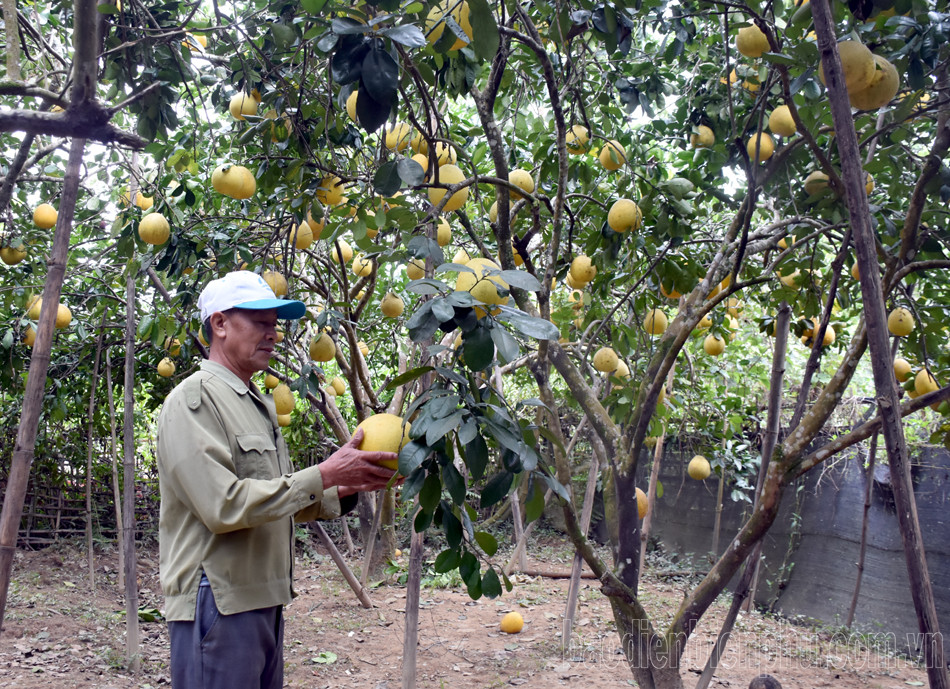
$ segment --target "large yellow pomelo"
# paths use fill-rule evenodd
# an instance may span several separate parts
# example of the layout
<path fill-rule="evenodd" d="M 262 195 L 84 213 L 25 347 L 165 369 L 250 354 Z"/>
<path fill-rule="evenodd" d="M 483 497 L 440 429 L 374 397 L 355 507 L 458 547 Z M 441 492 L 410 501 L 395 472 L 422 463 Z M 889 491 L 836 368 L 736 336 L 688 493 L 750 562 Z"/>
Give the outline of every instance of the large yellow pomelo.
<path fill-rule="evenodd" d="M 250 198 L 256 192 L 256 179 L 249 169 L 240 165 L 221 165 L 213 171 L 211 180 L 213 188 L 220 193 L 238 200 Z"/>
<path fill-rule="evenodd" d="M 794 135 L 797 130 L 795 123 L 791 115 L 789 106 L 783 104 L 775 108 L 772 112 L 769 117 L 768 125 L 773 134 L 786 137 Z"/>
<path fill-rule="evenodd" d="M 26 249 L 21 247 L 3 246 L 0 250 L 0 260 L 7 265 L 16 265 L 25 259 L 28 255 Z"/>
<path fill-rule="evenodd" d="M 410 423 L 395 415 L 386 413 L 380 413 L 369 417 L 360 423 L 356 429 L 363 429 L 364 435 L 358 449 L 370 452 L 389 452 L 398 453 L 409 441 Z M 380 462 L 381 465 L 394 470 L 398 470 L 398 460 Z"/>
<path fill-rule="evenodd" d="M 616 232 L 621 233 L 628 231 L 628 230 L 635 231 L 639 228 L 642 222 L 642 212 L 634 201 L 624 198 L 615 202 L 608 211 L 607 222 L 609 227 Z"/>
<path fill-rule="evenodd" d="M 241 92 L 232 96 L 229 102 L 229 111 L 233 118 L 240 121 L 244 121 L 246 115 L 256 115 L 261 102 L 252 95 Z"/>
<path fill-rule="evenodd" d="M 442 0 L 439 4 L 431 8 L 426 19 L 425 34 L 429 44 L 434 45 L 442 36 L 446 26 L 444 19 L 445 14 L 451 9 L 450 15 L 462 30 L 467 40 L 457 36 L 455 41 L 449 50 L 459 50 L 471 42 L 473 34 L 470 18 L 470 9 L 468 3 L 464 0 L 460 3 L 456 0 Z"/>
<path fill-rule="evenodd" d="M 380 308 L 384 316 L 388 318 L 398 318 L 404 311 L 404 302 L 400 297 L 392 292 L 388 292 L 381 301 Z"/>
<path fill-rule="evenodd" d="M 409 146 L 411 132 L 411 128 L 409 124 L 404 122 L 397 122 L 390 128 L 386 130 L 384 140 L 385 147 L 390 150 L 403 151 Z"/>
<path fill-rule="evenodd" d="M 619 358 L 615 350 L 610 347 L 602 347 L 594 354 L 593 361 L 594 368 L 599 371 L 605 373 L 612 373 L 616 371 L 619 365 Z"/>
<path fill-rule="evenodd" d="M 453 185 L 463 181 L 465 177 L 464 172 L 454 164 L 448 163 L 438 168 L 437 181 L 442 184 Z M 466 186 L 452 194 L 443 207 L 444 212 L 449 212 L 460 209 L 468 199 L 470 188 Z M 428 192 L 430 203 L 434 206 L 438 205 L 446 194 L 447 190 L 443 188 L 429 187 Z"/>
<path fill-rule="evenodd" d="M 138 231 L 139 235 L 143 242 L 156 246 L 164 244 L 169 239 L 170 233 L 170 226 L 167 220 L 162 214 L 156 213 L 150 213 L 140 220 Z"/>
<path fill-rule="evenodd" d="M 474 272 L 462 271 L 458 274 L 455 289 L 459 291 L 469 291 L 475 299 L 486 304 L 504 304 L 508 302 L 508 295 L 501 295 L 497 289 L 508 290 L 509 286 L 503 279 L 496 274 L 501 269 L 494 261 L 484 258 L 474 258 L 465 265 Z M 484 310 L 476 308 L 477 314 L 484 315 Z"/>
<path fill-rule="evenodd" d="M 523 628 L 524 622 L 521 614 L 515 611 L 513 611 L 506 614 L 502 619 L 500 623 L 500 631 L 509 634 L 515 634 L 520 632 Z"/>
<path fill-rule="evenodd" d="M 167 357 L 166 357 L 161 360 L 157 366 L 157 374 L 166 378 L 170 377 L 175 373 L 176 367 L 174 361 Z"/>
<path fill-rule="evenodd" d="M 71 322 L 72 316 L 70 309 L 64 304 L 60 303 L 57 307 L 57 312 L 55 320 L 55 328 L 60 329 L 68 327 Z"/>
<path fill-rule="evenodd" d="M 589 147 L 590 136 L 589 131 L 584 125 L 576 124 L 571 127 L 566 134 L 565 141 L 568 152 L 575 155 L 586 153 Z"/>
<path fill-rule="evenodd" d="M 896 358 L 893 363 L 894 374 L 898 381 L 905 382 L 910 378 L 912 370 L 910 363 L 906 359 L 900 358 Z"/>
<path fill-rule="evenodd" d="M 712 147 L 715 143 L 715 133 L 708 125 L 698 125 L 695 132 L 691 133 L 689 138 L 690 144 L 693 148 L 705 148 Z"/>
<path fill-rule="evenodd" d="M 292 391 L 286 383 L 279 383 L 272 391 L 273 400 L 275 405 L 275 410 L 278 415 L 286 414 L 290 414 L 293 410 L 295 406 L 295 399 Z"/>
<path fill-rule="evenodd" d="M 703 348 L 706 353 L 711 356 L 717 356 L 723 353 L 726 345 L 725 340 L 721 337 L 715 334 L 708 334 L 704 340 L 703 344 Z"/>
<path fill-rule="evenodd" d="M 841 41 L 837 46 L 844 74 L 846 88 L 850 96 L 868 87 L 875 75 L 876 66 L 873 54 L 862 42 L 854 40 Z M 822 63 L 819 73 L 822 84 L 826 84 L 824 67 Z"/>
<path fill-rule="evenodd" d="M 865 88 L 851 93 L 849 90 L 849 100 L 853 107 L 864 110 L 874 110 L 882 107 L 890 102 L 896 95 L 900 86 L 900 78 L 895 66 L 885 58 L 875 54 L 873 58 L 875 65 L 875 71 L 870 82 Z"/>
<path fill-rule="evenodd" d="M 735 45 L 739 53 L 747 57 L 758 58 L 765 52 L 769 51 L 770 47 L 767 36 L 755 25 L 751 25 L 747 27 L 740 28 L 737 34 Z"/>
<path fill-rule="evenodd" d="M 288 231 L 288 238 L 297 250 L 306 250 L 311 246 L 314 240 L 314 232 L 309 222 L 303 222 L 298 225 L 294 222 Z"/>
<path fill-rule="evenodd" d="M 335 175 L 326 175 L 321 181 L 320 185 L 315 193 L 316 198 L 325 206 L 335 206 L 340 204 L 343 200 L 345 189 L 345 185 L 343 181 Z"/>
<path fill-rule="evenodd" d="M 623 166 L 626 162 L 626 157 L 625 150 L 622 144 L 615 140 L 609 140 L 600 151 L 599 158 L 602 166 L 609 171 L 614 171 Z"/>
<path fill-rule="evenodd" d="M 51 229 L 56 225 L 58 214 L 57 210 L 51 205 L 47 203 L 42 203 L 34 210 L 33 217 L 34 224 L 41 229 Z"/>
<path fill-rule="evenodd" d="M 900 337 L 906 336 L 913 331 L 915 324 L 912 313 L 907 309 L 903 307 L 897 307 L 888 315 L 887 326 L 891 334 Z"/>
<path fill-rule="evenodd" d="M 918 396 L 923 395 L 938 390 L 939 386 L 932 373 L 925 368 L 922 368 L 915 377 L 915 384 L 914 389 Z"/>
<path fill-rule="evenodd" d="M 525 192 L 530 194 L 535 192 L 535 181 L 530 172 L 526 170 L 518 168 L 509 172 L 509 182 Z M 516 200 L 522 198 L 522 194 L 513 190 L 509 189 L 509 193 L 511 198 Z"/>
<path fill-rule="evenodd" d="M 351 246 L 344 239 L 338 239 L 329 247 L 330 257 L 332 261 L 340 265 L 348 263 L 352 260 L 354 252 Z"/>
<path fill-rule="evenodd" d="M 288 292 L 288 283 L 286 277 L 277 271 L 269 270 L 261 274 L 262 279 L 269 285 L 276 296 L 279 297 L 286 295 Z"/>
<path fill-rule="evenodd" d="M 747 151 L 750 159 L 755 163 L 767 161 L 773 155 L 775 147 L 772 137 L 768 133 L 761 132 L 752 136 L 747 143 Z"/>
<path fill-rule="evenodd" d="M 597 269 L 588 256 L 584 255 L 579 255 L 573 259 L 570 268 L 570 274 L 574 282 L 584 286 L 596 277 Z"/>
<path fill-rule="evenodd" d="M 651 335 L 662 335 L 668 327 L 668 319 L 665 313 L 661 310 L 657 308 L 648 312 L 645 316 L 643 322 L 644 329 Z"/>
<path fill-rule="evenodd" d="M 703 480 L 709 476 L 711 472 L 711 468 L 707 459 L 701 455 L 695 455 L 690 461 L 687 468 L 687 472 L 690 477 L 696 480 Z"/>
<path fill-rule="evenodd" d="M 648 511 L 648 499 L 646 494 L 638 487 L 635 490 L 638 513 L 639 518 L 642 520 L 646 515 Z"/>
<path fill-rule="evenodd" d="M 336 351 L 336 345 L 331 336 L 327 333 L 321 333 L 319 337 L 314 337 L 309 346 L 309 353 L 312 360 L 319 362 L 327 362 L 334 359 Z"/>

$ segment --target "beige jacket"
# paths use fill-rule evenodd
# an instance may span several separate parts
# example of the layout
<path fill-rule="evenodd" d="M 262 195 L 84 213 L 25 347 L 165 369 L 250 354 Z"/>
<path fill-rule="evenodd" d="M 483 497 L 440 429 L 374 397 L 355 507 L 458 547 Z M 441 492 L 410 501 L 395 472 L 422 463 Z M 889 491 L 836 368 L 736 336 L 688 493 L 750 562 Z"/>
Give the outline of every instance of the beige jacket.
<path fill-rule="evenodd" d="M 272 400 L 253 385 L 249 388 L 225 366 L 204 360 L 200 370 L 181 382 L 167 397 L 157 422 L 157 452 L 161 498 L 159 534 L 161 582 L 166 599 L 166 620 L 194 620 L 197 593 L 202 571 L 208 576 L 219 611 L 228 614 L 289 603 L 292 597 L 294 522 L 334 518 L 341 513 L 336 487 L 324 491 L 320 471 L 316 465 L 293 473 L 286 444 L 279 429 Z"/>

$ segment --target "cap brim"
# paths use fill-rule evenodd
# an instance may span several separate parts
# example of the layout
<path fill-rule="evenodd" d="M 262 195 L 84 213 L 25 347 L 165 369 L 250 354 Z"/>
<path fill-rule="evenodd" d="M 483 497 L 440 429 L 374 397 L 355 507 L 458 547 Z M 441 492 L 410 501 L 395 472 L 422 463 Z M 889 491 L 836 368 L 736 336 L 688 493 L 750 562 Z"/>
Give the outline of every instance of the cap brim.
<path fill-rule="evenodd" d="M 236 304 L 233 308 L 253 310 L 260 310 L 275 309 L 279 319 L 300 319 L 306 314 L 306 307 L 303 301 L 279 299 L 263 299 Z"/>

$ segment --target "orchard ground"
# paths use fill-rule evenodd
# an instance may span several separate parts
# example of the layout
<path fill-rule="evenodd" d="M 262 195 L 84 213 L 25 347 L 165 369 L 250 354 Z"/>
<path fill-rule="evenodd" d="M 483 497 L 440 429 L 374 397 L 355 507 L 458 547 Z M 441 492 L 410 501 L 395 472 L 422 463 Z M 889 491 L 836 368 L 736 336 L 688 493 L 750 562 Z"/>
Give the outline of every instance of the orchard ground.
<path fill-rule="evenodd" d="M 562 653 L 560 640 L 568 580 L 514 575 L 514 590 L 498 599 L 473 601 L 446 576 L 426 576 L 421 599 L 417 686 L 425 688 L 522 686 L 528 689 L 550 689 L 555 686 L 635 687 L 620 651 L 609 606 L 593 580 L 582 581 L 571 647 Z M 0 652 L 0 686 L 27 689 L 43 687 L 100 689 L 153 688 L 169 685 L 167 632 L 162 622 L 141 623 L 142 669 L 135 677 L 123 667 L 124 605 L 116 581 L 117 562 L 113 552 L 97 553 L 97 592 L 88 593 L 84 551 L 68 544 L 40 551 L 17 551 Z M 300 595 L 286 611 L 285 682 L 287 687 L 395 689 L 400 686 L 406 590 L 397 580 L 408 566 L 406 554 L 393 564 L 391 578 L 372 590 L 373 609 L 363 609 L 330 559 L 316 549 L 298 557 L 296 579 Z M 796 625 L 775 617 L 754 613 L 740 615 L 729 649 L 711 686 L 746 687 L 753 676 L 766 671 L 777 677 L 785 689 L 826 687 L 886 689 L 927 685 L 924 669 L 893 653 L 893 640 L 881 635 L 833 635 L 830 630 Z M 641 600 L 665 622 L 690 586 L 689 573 L 657 572 L 661 562 L 646 573 Z M 699 675 L 729 602 L 723 595 L 691 638 L 683 662 L 685 684 L 690 687 Z M 156 548 L 139 552 L 140 607 L 162 609 Z M 530 567 L 559 572 L 570 570 L 571 554 L 563 545 L 549 543 L 531 548 Z M 502 615 L 517 609 L 526 620 L 522 633 L 505 635 L 497 628 Z"/>

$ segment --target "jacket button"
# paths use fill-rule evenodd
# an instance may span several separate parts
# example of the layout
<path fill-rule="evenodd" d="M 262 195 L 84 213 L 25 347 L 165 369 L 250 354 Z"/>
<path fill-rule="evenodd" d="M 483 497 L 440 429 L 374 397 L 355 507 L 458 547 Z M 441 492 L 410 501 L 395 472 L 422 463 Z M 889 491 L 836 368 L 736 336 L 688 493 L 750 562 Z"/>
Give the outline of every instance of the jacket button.
<path fill-rule="evenodd" d="M 313 501 L 315 500 L 316 496 L 313 494 L 310 495 L 310 500 Z"/>

